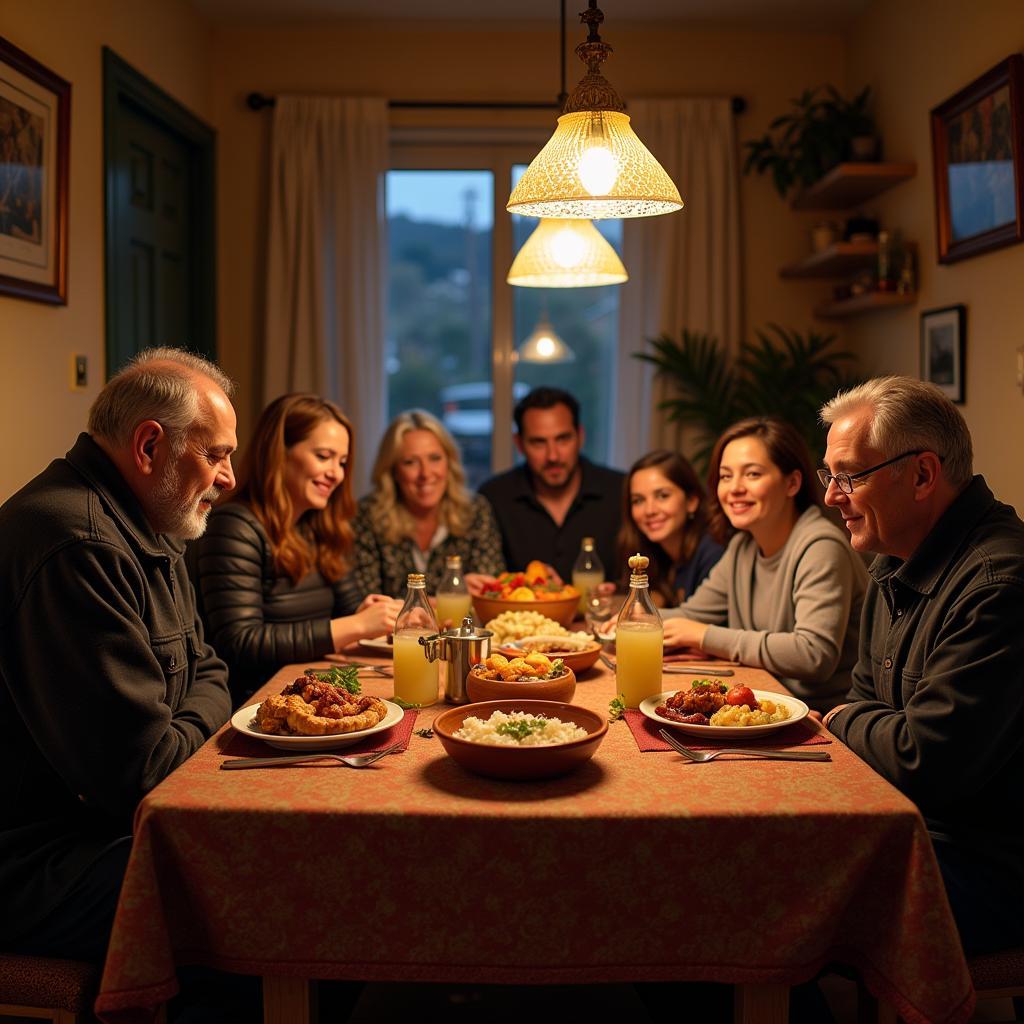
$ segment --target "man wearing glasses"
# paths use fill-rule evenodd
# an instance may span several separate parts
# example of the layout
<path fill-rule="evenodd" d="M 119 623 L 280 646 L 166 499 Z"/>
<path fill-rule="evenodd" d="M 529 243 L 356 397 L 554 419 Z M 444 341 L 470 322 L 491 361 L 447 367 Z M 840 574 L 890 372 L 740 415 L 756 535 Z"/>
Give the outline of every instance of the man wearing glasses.
<path fill-rule="evenodd" d="M 859 655 L 847 701 L 824 716 L 825 725 L 918 805 L 927 823 L 966 952 L 970 955 L 1024 944 L 1024 667 L 1024 525 L 1011 507 L 996 500 L 981 476 L 973 476 L 971 439 L 961 413 L 936 387 L 907 377 L 878 378 L 837 396 L 822 408 L 822 420 L 830 426 L 821 480 L 826 488 L 825 503 L 839 510 L 856 551 L 877 553 L 864 603 Z"/>

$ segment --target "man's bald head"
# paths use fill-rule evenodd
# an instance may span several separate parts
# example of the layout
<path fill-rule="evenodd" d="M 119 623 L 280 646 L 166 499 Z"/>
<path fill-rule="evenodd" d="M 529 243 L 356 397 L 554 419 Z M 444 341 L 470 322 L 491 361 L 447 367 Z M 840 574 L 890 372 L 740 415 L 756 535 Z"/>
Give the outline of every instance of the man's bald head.
<path fill-rule="evenodd" d="M 142 351 L 113 376 L 97 397 L 89 412 L 88 427 L 90 434 L 112 447 L 129 446 L 136 427 L 145 420 L 154 420 L 163 427 L 174 455 L 180 454 L 192 425 L 208 416 L 210 402 L 221 402 L 232 394 L 234 385 L 218 366 L 197 355 L 171 347 L 161 347 Z"/>

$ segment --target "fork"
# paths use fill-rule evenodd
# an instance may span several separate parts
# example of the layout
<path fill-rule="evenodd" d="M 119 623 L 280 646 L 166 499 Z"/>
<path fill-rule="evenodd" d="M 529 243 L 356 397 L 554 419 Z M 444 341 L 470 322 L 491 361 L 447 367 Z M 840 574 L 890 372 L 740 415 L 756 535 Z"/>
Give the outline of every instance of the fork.
<path fill-rule="evenodd" d="M 332 760 L 356 768 L 366 767 L 388 754 L 401 753 L 402 741 L 398 742 L 382 750 L 362 754 L 344 755 L 329 752 L 312 752 L 302 755 L 292 755 L 280 757 L 252 758 L 240 758 L 223 761 L 220 766 L 224 770 L 270 767 L 296 764 L 319 760 Z"/>
<path fill-rule="evenodd" d="M 722 748 L 705 752 L 695 751 L 683 745 L 667 729 L 660 729 L 659 734 L 670 746 L 690 761 L 696 763 L 704 763 L 710 761 L 723 754 L 741 755 L 756 759 L 808 761 L 831 761 L 830 753 L 823 751 L 777 751 L 758 749 Z"/>
<path fill-rule="evenodd" d="M 325 655 L 325 660 L 343 667 L 353 667 L 359 670 L 370 670 L 377 674 L 391 678 L 393 674 L 391 668 L 387 666 L 360 662 L 349 660 L 342 656 L 331 654 Z"/>
<path fill-rule="evenodd" d="M 689 674 L 702 676 L 725 677 L 731 677 L 735 672 L 731 669 L 724 669 L 704 667 L 696 667 L 671 664 L 663 664 L 662 669 L 663 674 Z M 603 664 L 614 672 L 616 669 L 616 663 L 602 653 L 599 657 Z"/>

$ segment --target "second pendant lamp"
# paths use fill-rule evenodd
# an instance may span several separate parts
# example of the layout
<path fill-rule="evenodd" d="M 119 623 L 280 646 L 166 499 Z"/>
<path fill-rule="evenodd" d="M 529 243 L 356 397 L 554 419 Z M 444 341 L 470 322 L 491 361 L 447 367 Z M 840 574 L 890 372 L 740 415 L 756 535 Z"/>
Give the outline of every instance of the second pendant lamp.
<path fill-rule="evenodd" d="M 515 257 L 506 280 L 512 286 L 543 288 L 571 288 L 621 284 L 629 279 L 625 269 L 614 249 L 589 220 L 543 218 Z"/>

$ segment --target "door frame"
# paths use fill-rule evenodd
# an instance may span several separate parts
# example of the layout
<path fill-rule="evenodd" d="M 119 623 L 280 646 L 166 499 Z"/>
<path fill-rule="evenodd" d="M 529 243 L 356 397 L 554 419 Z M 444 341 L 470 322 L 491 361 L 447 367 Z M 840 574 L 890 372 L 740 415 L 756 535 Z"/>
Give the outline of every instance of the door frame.
<path fill-rule="evenodd" d="M 180 137 L 190 149 L 189 174 L 190 194 L 195 202 L 189 251 L 190 287 L 196 302 L 189 327 L 189 347 L 212 360 L 216 360 L 216 160 L 215 131 L 107 47 L 103 47 L 103 132 L 105 267 L 106 379 L 132 354 L 126 339 L 118 336 L 117 318 L 112 313 L 117 297 L 117 225 L 121 212 L 118 208 L 116 158 L 121 106 L 127 103 L 168 131 Z"/>

